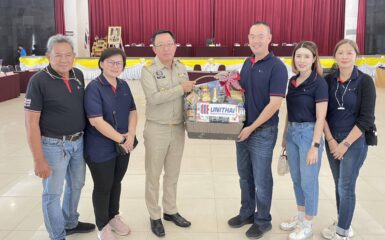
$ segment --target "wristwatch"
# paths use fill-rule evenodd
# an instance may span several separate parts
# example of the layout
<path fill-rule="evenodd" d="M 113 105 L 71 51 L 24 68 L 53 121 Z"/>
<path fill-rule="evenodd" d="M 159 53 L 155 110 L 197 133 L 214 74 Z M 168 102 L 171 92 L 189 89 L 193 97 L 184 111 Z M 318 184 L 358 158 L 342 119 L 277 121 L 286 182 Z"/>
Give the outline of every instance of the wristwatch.
<path fill-rule="evenodd" d="M 315 143 L 314 141 L 312 146 L 316 148 L 319 148 L 320 146 L 320 144 L 316 142 Z"/>

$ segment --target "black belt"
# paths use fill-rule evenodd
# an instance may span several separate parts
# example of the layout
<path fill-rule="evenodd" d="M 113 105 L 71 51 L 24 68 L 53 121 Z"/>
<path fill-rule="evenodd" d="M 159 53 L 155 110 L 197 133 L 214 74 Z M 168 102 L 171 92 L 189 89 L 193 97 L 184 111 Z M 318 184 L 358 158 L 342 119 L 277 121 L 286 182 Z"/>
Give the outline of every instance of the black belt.
<path fill-rule="evenodd" d="M 78 133 L 71 135 L 59 135 L 48 133 L 44 133 L 43 136 L 45 137 L 59 139 L 65 141 L 76 141 L 78 140 L 83 136 L 84 132 L 78 132 Z"/>

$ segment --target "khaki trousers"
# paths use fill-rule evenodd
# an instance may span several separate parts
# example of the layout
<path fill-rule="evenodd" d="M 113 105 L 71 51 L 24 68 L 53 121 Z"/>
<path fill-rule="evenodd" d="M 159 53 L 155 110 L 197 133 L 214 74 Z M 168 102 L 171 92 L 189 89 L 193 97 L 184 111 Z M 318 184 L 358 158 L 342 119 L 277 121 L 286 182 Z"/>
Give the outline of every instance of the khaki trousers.
<path fill-rule="evenodd" d="M 158 203 L 159 199 L 159 182 L 162 171 L 164 168 L 163 185 L 163 199 L 162 201 L 164 214 L 174 214 L 178 212 L 176 205 L 177 185 L 180 171 L 181 161 L 183 153 L 185 138 L 185 132 L 183 123 L 171 125 L 165 124 L 160 124 L 150 121 L 146 121 L 144 131 L 145 161 L 146 180 L 145 189 L 145 200 L 151 219 L 156 220 L 161 218 L 161 208 Z"/>

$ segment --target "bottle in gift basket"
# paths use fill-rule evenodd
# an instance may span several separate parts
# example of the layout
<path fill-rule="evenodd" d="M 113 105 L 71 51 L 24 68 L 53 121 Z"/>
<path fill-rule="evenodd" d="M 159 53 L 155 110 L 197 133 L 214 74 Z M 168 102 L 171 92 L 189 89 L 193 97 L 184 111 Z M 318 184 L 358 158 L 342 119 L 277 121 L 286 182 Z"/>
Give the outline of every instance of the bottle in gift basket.
<path fill-rule="evenodd" d="M 215 86 L 213 89 L 213 94 L 212 101 L 213 103 L 217 103 L 218 101 L 217 89 Z"/>
<path fill-rule="evenodd" d="M 224 103 L 225 101 L 225 96 L 226 98 L 225 93 L 225 91 L 223 87 L 219 87 L 218 95 L 217 99 L 218 97 L 218 103 Z"/>
<path fill-rule="evenodd" d="M 244 109 L 243 103 L 239 103 L 238 106 L 238 112 L 239 118 L 239 122 L 244 122 L 246 118 L 245 107 Z"/>

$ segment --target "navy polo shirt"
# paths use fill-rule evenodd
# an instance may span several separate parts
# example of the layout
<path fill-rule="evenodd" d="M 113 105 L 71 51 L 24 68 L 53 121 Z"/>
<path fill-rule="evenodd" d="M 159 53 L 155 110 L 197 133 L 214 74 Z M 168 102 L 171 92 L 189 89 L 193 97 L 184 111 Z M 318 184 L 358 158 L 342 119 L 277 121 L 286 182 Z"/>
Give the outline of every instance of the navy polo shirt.
<path fill-rule="evenodd" d="M 272 53 L 270 52 L 266 57 L 254 63 L 253 57 L 247 58 L 243 65 L 240 75 L 241 75 L 240 84 L 245 91 L 245 103 L 246 117 L 245 126 L 250 126 L 259 116 L 270 100 L 270 96 L 274 96 L 285 97 L 286 87 L 287 87 L 288 75 L 286 67 L 283 62 Z M 260 127 L 277 126 L 278 124 L 278 110 L 273 116 Z"/>
<path fill-rule="evenodd" d="M 324 78 L 323 78 L 313 71 L 307 79 L 303 83 L 296 87 L 296 80 L 299 75 L 295 76 L 290 79 L 287 96 L 286 96 L 288 116 L 288 122 L 316 122 L 316 103 L 321 102 L 328 102 L 328 86 Z"/>
<path fill-rule="evenodd" d="M 358 101 L 358 86 L 361 80 L 357 67 L 354 67 L 351 78 L 343 83 L 339 82 L 339 70 L 325 78 L 327 82 L 329 90 L 329 102 L 327 116 L 327 121 L 330 129 L 333 134 L 337 132 L 349 132 L 355 125 L 359 109 L 357 99 Z M 342 108 L 343 106 L 344 110 L 340 109 L 337 108 Z"/>
<path fill-rule="evenodd" d="M 130 89 L 127 83 L 123 80 L 117 79 L 117 86 L 115 92 L 114 92 L 112 87 L 102 74 L 99 77 L 91 81 L 85 90 L 84 105 L 85 111 L 88 118 L 101 117 L 113 127 L 115 128 L 114 113 L 117 124 L 117 131 L 122 134 L 128 132 L 128 120 L 130 112 L 137 109 Z M 85 154 L 87 161 L 96 162 L 102 162 L 113 159 L 117 154 L 114 141 L 104 136 L 94 127 L 88 121 L 85 131 L 85 138 L 84 142 L 85 146 Z"/>

